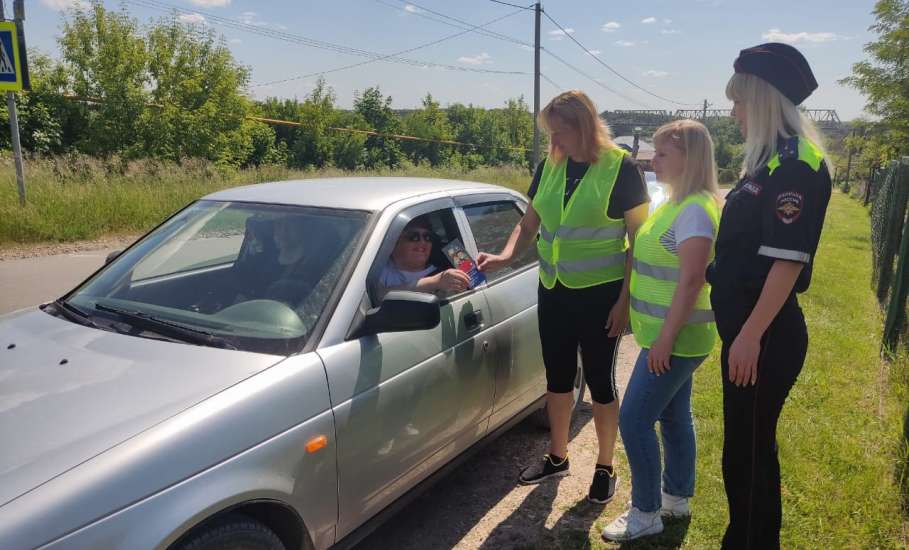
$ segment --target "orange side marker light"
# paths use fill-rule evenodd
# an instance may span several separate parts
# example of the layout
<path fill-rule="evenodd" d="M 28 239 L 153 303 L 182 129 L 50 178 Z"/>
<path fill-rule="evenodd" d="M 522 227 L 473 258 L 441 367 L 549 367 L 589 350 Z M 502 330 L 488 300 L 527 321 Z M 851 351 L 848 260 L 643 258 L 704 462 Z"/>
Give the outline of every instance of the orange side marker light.
<path fill-rule="evenodd" d="M 323 448 L 328 445 L 328 441 L 327 436 L 321 435 L 311 439 L 306 443 L 305 448 L 308 453 L 313 453 Z"/>

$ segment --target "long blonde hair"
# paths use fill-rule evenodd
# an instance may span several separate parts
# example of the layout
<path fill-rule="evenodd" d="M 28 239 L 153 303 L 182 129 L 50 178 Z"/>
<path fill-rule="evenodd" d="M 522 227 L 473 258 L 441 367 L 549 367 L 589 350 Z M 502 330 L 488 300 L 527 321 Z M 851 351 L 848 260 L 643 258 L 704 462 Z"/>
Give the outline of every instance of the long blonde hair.
<path fill-rule="evenodd" d="M 804 137 L 812 142 L 823 151 L 823 144 L 819 133 L 811 120 L 780 92 L 766 81 L 754 75 L 746 73 L 734 73 L 726 86 L 726 95 L 728 99 L 744 103 L 746 112 L 747 126 L 745 141 L 745 153 L 742 168 L 742 175 L 754 175 L 769 162 L 777 148 L 778 138 Z"/>
<path fill-rule="evenodd" d="M 593 163 L 597 161 L 601 152 L 617 147 L 613 141 L 611 133 L 605 121 L 601 119 L 592 100 L 583 92 L 579 90 L 570 90 L 561 93 L 553 98 L 541 111 L 538 119 L 540 126 L 550 134 L 552 130 L 552 120 L 557 119 L 576 130 L 580 137 L 580 147 L 583 158 L 578 160 Z M 549 154 L 554 161 L 561 161 L 567 154 L 550 143 Z"/>
<path fill-rule="evenodd" d="M 685 155 L 685 166 L 679 182 L 672 183 L 670 191 L 671 199 L 676 202 L 680 202 L 689 195 L 701 192 L 708 192 L 718 199 L 719 195 L 719 189 L 717 181 L 717 171 L 714 155 L 714 144 L 707 128 L 701 123 L 691 120 L 679 120 L 665 124 L 656 130 L 653 137 L 654 144 L 658 144 L 675 147 Z"/>

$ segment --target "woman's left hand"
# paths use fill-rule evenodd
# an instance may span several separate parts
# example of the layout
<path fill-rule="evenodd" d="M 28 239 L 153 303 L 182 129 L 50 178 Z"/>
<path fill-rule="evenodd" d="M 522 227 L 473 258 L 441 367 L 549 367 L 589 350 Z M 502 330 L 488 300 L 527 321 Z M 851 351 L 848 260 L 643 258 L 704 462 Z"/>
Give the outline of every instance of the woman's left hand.
<path fill-rule="evenodd" d="M 661 336 L 654 341 L 649 350 L 647 358 L 648 364 L 648 371 L 658 376 L 668 371 L 671 367 L 670 362 L 673 342 L 667 340 Z"/>
<path fill-rule="evenodd" d="M 629 310 L 630 298 L 626 295 L 622 295 L 616 302 L 610 311 L 605 328 L 606 328 L 608 337 L 619 337 L 624 333 L 628 325 L 629 319 Z"/>
<path fill-rule="evenodd" d="M 760 342 L 760 338 L 753 337 L 740 332 L 734 341 L 730 349 L 728 357 L 729 371 L 729 381 L 738 386 L 755 385 L 758 374 L 757 369 L 761 346 Z"/>

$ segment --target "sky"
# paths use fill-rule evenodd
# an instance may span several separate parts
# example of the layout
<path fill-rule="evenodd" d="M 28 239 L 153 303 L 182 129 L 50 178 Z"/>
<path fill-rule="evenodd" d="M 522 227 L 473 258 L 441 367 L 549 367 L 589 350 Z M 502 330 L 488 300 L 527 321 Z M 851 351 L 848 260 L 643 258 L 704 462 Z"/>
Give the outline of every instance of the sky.
<path fill-rule="evenodd" d="M 324 74 L 342 108 L 350 108 L 357 93 L 374 85 L 393 100 L 393 108 L 415 108 L 428 92 L 444 106 L 455 103 L 495 108 L 520 95 L 533 107 L 534 12 L 487 0 L 332 0 L 104 0 L 110 9 L 124 9 L 143 24 L 176 13 L 186 24 L 207 26 L 220 33 L 238 61 L 251 69 L 249 94 L 259 99 L 271 96 L 303 99 L 312 89 L 318 76 L 298 77 L 369 61 L 363 54 L 399 54 L 407 63 L 376 61 Z M 789 42 L 806 55 L 820 87 L 804 104 L 809 109 L 835 109 L 843 121 L 863 115 L 864 98 L 859 92 L 836 82 L 851 74 L 852 64 L 867 58 L 862 46 L 876 38 L 870 30 L 874 0 L 624 0 L 553 0 L 542 3 L 541 42 L 542 104 L 563 89 L 582 89 L 590 95 L 600 110 L 700 108 L 705 100 L 716 109 L 731 107 L 723 92 L 739 50 L 765 42 Z M 85 4 L 84 0 L 31 0 L 26 3 L 25 33 L 28 46 L 59 58 L 58 39 L 67 9 Z M 475 27 L 496 33 L 496 38 L 469 30 Z M 528 6 L 530 1 L 510 0 L 516 6 Z M 592 56 L 570 38 L 579 41 Z"/>

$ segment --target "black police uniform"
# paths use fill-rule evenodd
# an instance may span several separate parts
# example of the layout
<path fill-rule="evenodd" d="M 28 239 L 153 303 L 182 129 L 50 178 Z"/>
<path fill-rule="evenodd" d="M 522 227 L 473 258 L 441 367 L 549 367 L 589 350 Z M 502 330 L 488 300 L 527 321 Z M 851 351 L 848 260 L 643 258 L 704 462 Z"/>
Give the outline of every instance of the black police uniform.
<path fill-rule="evenodd" d="M 715 259 L 708 269 L 708 280 L 712 286 L 711 300 L 722 345 L 722 364 L 724 412 L 723 474 L 731 518 L 723 540 L 723 548 L 756 549 L 778 548 L 781 520 L 780 475 L 775 436 L 779 416 L 785 400 L 802 368 L 807 349 L 808 333 L 796 295 L 809 288 L 814 258 L 831 192 L 831 182 L 826 162 L 806 162 L 799 154 L 799 137 L 779 140 L 778 149 L 780 163 L 771 171 L 766 165 L 753 177 L 744 177 L 727 196 L 717 238 Z M 755 307 L 771 267 L 778 260 L 801 262 L 804 266 L 790 295 L 762 337 L 756 384 L 737 387 L 729 381 L 728 351 Z"/>

